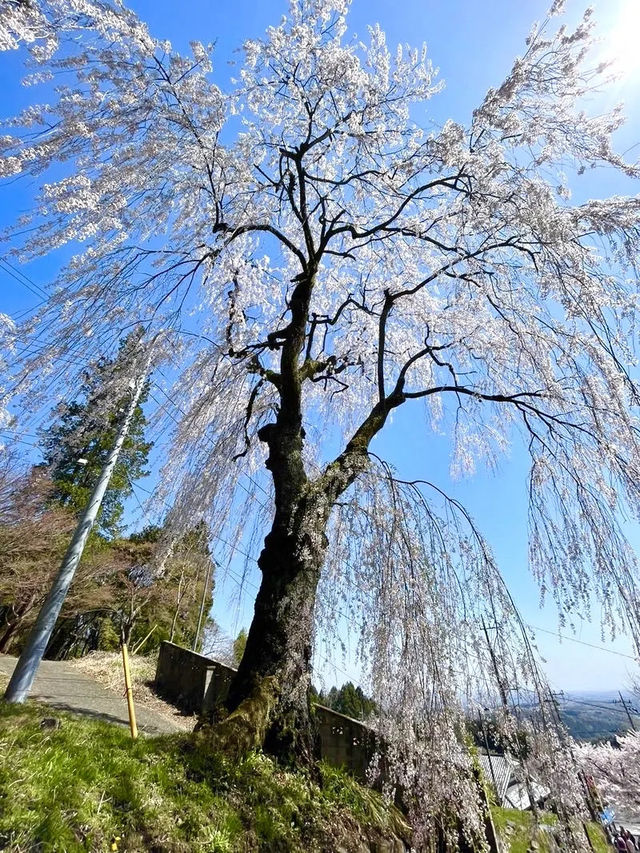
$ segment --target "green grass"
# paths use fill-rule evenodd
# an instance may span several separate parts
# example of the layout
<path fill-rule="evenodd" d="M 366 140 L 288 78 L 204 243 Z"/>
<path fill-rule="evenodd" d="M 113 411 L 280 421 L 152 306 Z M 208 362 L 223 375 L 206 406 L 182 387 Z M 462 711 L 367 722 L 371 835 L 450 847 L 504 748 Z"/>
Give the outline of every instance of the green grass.
<path fill-rule="evenodd" d="M 137 851 L 232 853 L 239 851 L 319 851 L 357 848 L 361 839 L 390 837 L 393 831 L 403 832 L 402 817 L 376 794 L 339 771 L 322 765 L 317 783 L 304 774 L 287 771 L 259 752 L 233 763 L 221 756 L 197 749 L 186 734 L 131 740 L 126 729 L 101 722 L 77 718 L 29 702 L 21 707 L 0 702 L 0 848 L 12 851 L 110 851 L 113 843 L 121 853 Z M 54 717 L 60 720 L 59 728 L 43 728 L 41 720 Z"/>
<path fill-rule="evenodd" d="M 537 852 L 546 853 L 551 849 L 549 842 L 549 832 L 543 826 L 552 827 L 556 822 L 556 816 L 550 813 L 541 812 L 540 819 L 543 828 L 538 829 L 534 836 L 534 827 L 533 816 L 530 811 L 524 812 L 512 809 L 492 807 L 491 811 L 495 827 L 499 835 L 505 844 L 509 853 L 527 853 L 533 840 L 537 842 Z M 597 824 L 589 823 L 586 828 L 593 847 L 596 853 L 607 853 L 611 849 L 607 844 L 603 830 Z"/>
<path fill-rule="evenodd" d="M 502 840 L 508 845 L 507 849 L 512 853 L 527 853 L 534 836 L 534 826 L 531 812 L 525 812 L 513 809 L 493 807 L 491 811 L 495 827 Z M 546 853 L 549 849 L 546 837 L 546 831 L 538 831 L 536 839 L 540 853 Z M 555 816 L 543 813 L 542 818 L 543 822 L 549 825 L 555 822 Z"/>
<path fill-rule="evenodd" d="M 603 828 L 594 823 L 589 823 L 587 826 L 587 831 L 595 853 L 611 853 L 611 847 L 608 843 Z"/>

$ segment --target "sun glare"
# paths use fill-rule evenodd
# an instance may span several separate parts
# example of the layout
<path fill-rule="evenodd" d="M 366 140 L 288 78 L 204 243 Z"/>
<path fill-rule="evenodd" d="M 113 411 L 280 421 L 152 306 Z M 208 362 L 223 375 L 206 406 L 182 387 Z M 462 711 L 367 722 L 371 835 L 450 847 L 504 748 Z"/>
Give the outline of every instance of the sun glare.
<path fill-rule="evenodd" d="M 616 70 L 625 76 L 640 71 L 640 0 L 626 0 L 622 4 L 611 29 L 605 37 L 607 58 L 613 60 Z"/>

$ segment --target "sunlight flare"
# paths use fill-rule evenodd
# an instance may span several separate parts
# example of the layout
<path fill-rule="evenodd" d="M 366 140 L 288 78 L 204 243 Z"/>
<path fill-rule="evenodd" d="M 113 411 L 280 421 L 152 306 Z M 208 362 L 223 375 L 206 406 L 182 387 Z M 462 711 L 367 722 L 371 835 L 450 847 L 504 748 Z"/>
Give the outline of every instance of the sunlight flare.
<path fill-rule="evenodd" d="M 613 66 L 617 72 L 626 77 L 640 73 L 640 0 L 626 0 L 621 5 L 610 30 L 606 37 L 606 55 L 608 60 L 613 62 Z"/>

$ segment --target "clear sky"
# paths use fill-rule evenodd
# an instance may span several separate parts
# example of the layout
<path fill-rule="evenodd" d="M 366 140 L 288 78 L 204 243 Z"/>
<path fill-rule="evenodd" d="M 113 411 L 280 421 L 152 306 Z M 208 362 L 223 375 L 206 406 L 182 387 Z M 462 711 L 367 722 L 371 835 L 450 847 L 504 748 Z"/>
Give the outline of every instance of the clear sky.
<path fill-rule="evenodd" d="M 367 25 L 378 21 L 386 31 L 389 44 L 427 42 L 431 58 L 445 81 L 445 91 L 430 102 L 425 121 L 440 124 L 449 117 L 464 123 L 489 86 L 499 85 L 522 46 L 532 21 L 543 17 L 550 0 L 402 0 L 353 0 L 349 33 L 365 34 Z M 526 456 L 516 447 L 497 474 L 480 473 L 467 481 L 450 481 L 444 440 L 426 432 L 420 412 L 401 408 L 390 431 L 377 440 L 376 451 L 382 453 L 404 473 L 437 481 L 465 503 L 490 542 L 515 599 L 527 622 L 554 633 L 557 621 L 552 604 L 540 611 L 538 591 L 527 570 Z M 238 57 L 234 52 L 244 39 L 260 35 L 269 24 L 277 23 L 287 7 L 286 0 L 144 0 L 129 0 L 128 4 L 148 23 L 153 34 L 170 40 L 178 49 L 186 47 L 190 39 L 216 42 L 214 78 L 223 88 L 233 70 L 228 63 Z M 608 647 L 604 652 L 568 639 L 562 643 L 545 632 L 536 636 L 552 686 L 560 690 L 623 688 L 634 669 L 630 643 L 623 638 L 603 641 L 597 625 L 578 625 L 574 639 Z M 595 109 L 624 100 L 629 121 L 617 135 L 618 150 L 627 151 L 640 139 L 640 68 L 636 46 L 640 41 L 640 0 L 600 0 L 594 4 L 603 39 L 602 56 L 619 55 L 624 73 L 615 89 Z M 250 587 L 238 602 L 235 580 L 219 578 L 213 615 L 230 635 L 250 622 L 252 607 Z M 1 114 L 6 117 L 33 99 L 36 92 L 20 87 L 21 64 L 17 53 L 0 54 Z M 603 171 L 585 176 L 573 188 L 575 199 L 619 193 L 637 193 L 639 189 Z M 12 314 L 33 306 L 40 298 L 0 269 L 0 311 Z M 33 187 L 19 180 L 0 187 L 0 226 L 9 222 L 29 205 Z M 64 255 L 32 263 L 23 270 L 35 284 L 53 281 Z M 569 0 L 568 17 L 575 20 L 587 3 Z M 640 546 L 640 535 L 633 529 L 632 541 Z M 349 660 L 336 662 L 351 673 Z M 639 148 L 628 152 L 629 159 L 638 158 Z M 335 680 L 345 680 L 339 670 Z M 250 580 L 257 582 L 257 572 Z"/>

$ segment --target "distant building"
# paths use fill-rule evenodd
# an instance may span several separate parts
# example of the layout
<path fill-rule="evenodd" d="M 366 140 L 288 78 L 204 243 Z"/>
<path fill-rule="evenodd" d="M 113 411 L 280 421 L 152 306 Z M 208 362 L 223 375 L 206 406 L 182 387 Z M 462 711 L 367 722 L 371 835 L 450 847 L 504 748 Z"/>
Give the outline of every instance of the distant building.
<path fill-rule="evenodd" d="M 498 805 L 525 811 L 531 808 L 530 794 L 522 778 L 522 771 L 517 762 L 508 755 L 489 754 L 480 752 L 477 757 L 486 780 L 494 788 Z M 531 779 L 530 788 L 531 792 L 535 798 L 536 804 L 542 805 L 549 795 L 550 790 Z"/>

